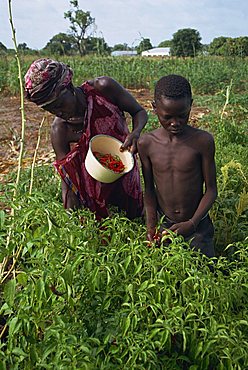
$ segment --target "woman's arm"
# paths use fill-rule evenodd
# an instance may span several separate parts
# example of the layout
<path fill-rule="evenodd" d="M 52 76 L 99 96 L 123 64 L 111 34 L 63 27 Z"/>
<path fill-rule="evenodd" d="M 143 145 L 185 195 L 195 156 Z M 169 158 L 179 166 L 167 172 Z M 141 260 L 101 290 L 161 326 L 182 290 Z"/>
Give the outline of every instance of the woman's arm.
<path fill-rule="evenodd" d="M 55 116 L 51 129 L 51 142 L 56 156 L 56 160 L 60 160 L 64 158 L 70 151 L 70 144 L 68 134 L 68 130 L 67 125 L 65 121 Z M 80 203 L 78 198 L 74 192 L 70 189 L 68 187 L 62 178 L 62 197 L 64 208 L 69 209 L 76 209 L 80 207 Z"/>
<path fill-rule="evenodd" d="M 121 149 L 127 149 L 131 151 L 129 152 L 136 153 L 137 151 L 137 141 L 139 137 L 141 132 L 148 120 L 147 114 L 145 110 L 127 90 L 115 80 L 109 77 L 101 77 L 94 80 L 94 87 L 97 89 L 114 104 L 117 105 L 120 110 L 124 112 L 128 112 L 132 118 L 132 124 L 133 128 L 132 132 L 128 135 Z"/>

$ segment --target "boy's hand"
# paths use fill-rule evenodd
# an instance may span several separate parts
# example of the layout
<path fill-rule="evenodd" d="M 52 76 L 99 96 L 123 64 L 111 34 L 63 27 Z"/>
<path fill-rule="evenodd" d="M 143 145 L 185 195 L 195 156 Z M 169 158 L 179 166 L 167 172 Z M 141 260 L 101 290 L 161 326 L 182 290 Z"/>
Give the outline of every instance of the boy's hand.
<path fill-rule="evenodd" d="M 147 234 L 148 246 L 151 246 L 155 244 L 155 245 L 159 245 L 161 238 L 161 233 L 157 232 L 156 229 L 150 229 L 152 230 L 148 230 Z"/>
<path fill-rule="evenodd" d="M 193 221 L 188 220 L 188 221 L 177 223 L 171 226 L 170 229 L 170 230 L 183 236 L 186 237 L 194 233 L 195 232 L 195 228 L 193 223 L 191 222 Z"/>

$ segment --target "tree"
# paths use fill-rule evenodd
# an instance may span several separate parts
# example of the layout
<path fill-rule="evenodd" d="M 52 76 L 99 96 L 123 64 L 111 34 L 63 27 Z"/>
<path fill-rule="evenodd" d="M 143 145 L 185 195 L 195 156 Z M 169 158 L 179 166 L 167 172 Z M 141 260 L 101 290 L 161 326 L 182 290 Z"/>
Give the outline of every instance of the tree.
<path fill-rule="evenodd" d="M 39 52 L 36 50 L 29 48 L 25 42 L 23 43 L 19 43 L 17 47 L 18 52 L 25 55 L 39 55 Z"/>
<path fill-rule="evenodd" d="M 171 45 L 171 40 L 165 40 L 161 42 L 160 42 L 158 46 L 159 47 L 170 47 Z"/>
<path fill-rule="evenodd" d="M 0 43 L 0 54 L 4 54 L 7 53 L 8 50 L 6 46 L 1 42 Z"/>
<path fill-rule="evenodd" d="M 210 55 L 222 55 L 223 53 L 223 48 L 227 41 L 227 37 L 221 36 L 220 37 L 214 38 L 212 42 L 210 43 L 208 51 Z"/>
<path fill-rule="evenodd" d="M 210 43 L 209 50 L 209 55 L 230 56 L 239 56 L 243 57 L 248 56 L 248 37 L 241 37 L 235 38 L 225 37 L 221 36 L 221 37 L 216 38 Z"/>
<path fill-rule="evenodd" d="M 199 32 L 197 30 L 188 28 L 189 29 L 181 29 L 174 33 L 171 42 L 171 55 L 174 56 L 193 57 L 197 55 L 201 49 L 202 48 L 201 39 Z"/>
<path fill-rule="evenodd" d="M 44 49 L 49 50 L 49 52 L 53 54 L 64 55 L 70 55 L 75 48 L 76 41 L 72 35 L 69 35 L 65 33 L 60 33 L 52 37 L 46 45 Z"/>
<path fill-rule="evenodd" d="M 235 44 L 235 55 L 242 56 L 240 57 L 244 57 L 248 56 L 248 37 L 246 36 L 242 36 L 235 39 L 234 38 Z"/>
<path fill-rule="evenodd" d="M 18 50 L 23 52 L 27 51 L 31 50 L 30 49 L 25 42 L 23 43 L 19 43 L 17 49 L 18 47 Z"/>
<path fill-rule="evenodd" d="M 152 48 L 153 48 L 153 47 L 149 38 L 143 38 L 139 44 L 136 48 L 138 54 L 141 54 L 142 52 L 143 51 L 148 50 Z"/>
<path fill-rule="evenodd" d="M 99 37 L 89 37 L 87 38 L 86 47 L 86 52 L 89 53 L 95 53 L 101 55 L 110 53 L 111 49 L 107 44 L 104 39 L 105 38 Z"/>
<path fill-rule="evenodd" d="M 90 12 L 88 11 L 84 12 L 83 10 L 79 9 L 78 1 L 76 0 L 70 0 L 70 4 L 74 8 L 64 13 L 64 18 L 69 20 L 71 24 L 70 26 L 71 34 L 75 39 L 77 47 L 78 50 L 81 56 L 86 54 L 86 45 L 87 39 L 86 35 L 91 33 L 90 32 L 91 28 L 95 25 L 95 19 L 91 17 Z"/>
<path fill-rule="evenodd" d="M 128 51 L 130 50 L 131 52 L 132 48 L 130 47 L 129 47 L 127 43 L 123 43 L 125 44 L 116 44 L 112 47 L 112 51 Z"/>

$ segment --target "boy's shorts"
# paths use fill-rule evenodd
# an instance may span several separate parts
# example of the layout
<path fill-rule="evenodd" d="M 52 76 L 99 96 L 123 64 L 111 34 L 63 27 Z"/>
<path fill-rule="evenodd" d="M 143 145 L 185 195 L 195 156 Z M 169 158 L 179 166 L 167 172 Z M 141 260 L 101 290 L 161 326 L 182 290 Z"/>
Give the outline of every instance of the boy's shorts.
<path fill-rule="evenodd" d="M 209 214 L 206 214 L 208 215 L 204 216 L 198 225 L 195 232 L 189 236 L 185 237 L 185 241 L 190 241 L 190 246 L 194 249 L 199 249 L 202 253 L 211 258 L 215 256 L 214 245 L 213 241 L 214 233 L 214 229 L 213 224 L 209 216 Z M 170 220 L 165 214 L 164 220 L 162 224 L 162 229 L 169 229 L 172 225 L 176 223 L 177 222 Z M 161 218 L 163 215 L 159 210 L 159 217 Z"/>

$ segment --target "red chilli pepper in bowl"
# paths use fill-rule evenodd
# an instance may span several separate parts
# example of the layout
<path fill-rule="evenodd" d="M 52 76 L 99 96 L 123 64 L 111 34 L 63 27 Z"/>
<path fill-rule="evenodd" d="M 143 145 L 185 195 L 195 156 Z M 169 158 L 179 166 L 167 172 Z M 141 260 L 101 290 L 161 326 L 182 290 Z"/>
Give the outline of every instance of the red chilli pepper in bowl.
<path fill-rule="evenodd" d="M 118 155 L 104 154 L 97 152 L 93 152 L 93 153 L 96 158 L 100 163 L 100 164 L 109 169 L 117 173 L 122 173 L 125 169 L 125 167 L 123 163 Z"/>

